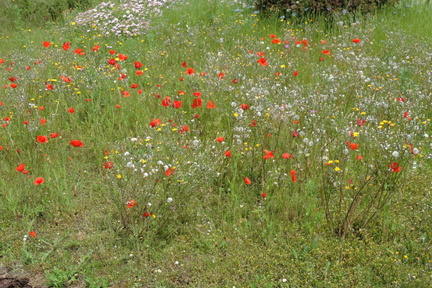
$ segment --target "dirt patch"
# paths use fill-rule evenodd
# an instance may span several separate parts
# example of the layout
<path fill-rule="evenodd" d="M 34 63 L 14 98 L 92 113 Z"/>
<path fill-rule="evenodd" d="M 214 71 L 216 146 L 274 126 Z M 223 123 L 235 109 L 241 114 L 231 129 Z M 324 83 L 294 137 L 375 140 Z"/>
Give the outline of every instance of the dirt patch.
<path fill-rule="evenodd" d="M 44 284 L 44 279 L 43 274 L 38 273 L 38 274 L 33 273 L 31 274 L 25 271 L 21 266 L 17 266 L 13 268 L 7 267 L 0 264 L 0 288 L 48 288 Z"/>
<path fill-rule="evenodd" d="M 33 287 L 28 284 L 30 282 L 29 279 L 25 278 L 17 279 L 19 278 L 0 278 L 0 288 L 31 288 Z"/>

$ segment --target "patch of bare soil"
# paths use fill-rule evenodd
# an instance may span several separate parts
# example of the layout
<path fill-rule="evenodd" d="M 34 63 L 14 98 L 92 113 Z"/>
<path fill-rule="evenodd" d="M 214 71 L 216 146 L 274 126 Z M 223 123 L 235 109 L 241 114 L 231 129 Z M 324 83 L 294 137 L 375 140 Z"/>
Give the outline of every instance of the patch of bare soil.
<path fill-rule="evenodd" d="M 33 287 L 28 284 L 30 281 L 30 280 L 26 278 L 20 278 L 22 279 L 16 278 L 0 278 L 0 288 L 31 288 Z"/>

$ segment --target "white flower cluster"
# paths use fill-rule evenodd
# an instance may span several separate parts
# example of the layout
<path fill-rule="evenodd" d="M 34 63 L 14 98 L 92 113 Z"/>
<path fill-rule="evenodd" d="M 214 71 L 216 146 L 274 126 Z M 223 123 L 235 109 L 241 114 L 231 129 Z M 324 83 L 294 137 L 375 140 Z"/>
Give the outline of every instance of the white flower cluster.
<path fill-rule="evenodd" d="M 104 35 L 127 36 L 134 36 L 146 34 L 150 26 L 150 22 L 153 17 L 157 17 L 162 15 L 162 7 L 174 2 L 174 0 L 130 0 L 120 4 L 116 4 L 109 2 L 103 2 L 92 9 L 77 15 L 75 21 L 78 26 L 84 26 L 94 30 Z"/>

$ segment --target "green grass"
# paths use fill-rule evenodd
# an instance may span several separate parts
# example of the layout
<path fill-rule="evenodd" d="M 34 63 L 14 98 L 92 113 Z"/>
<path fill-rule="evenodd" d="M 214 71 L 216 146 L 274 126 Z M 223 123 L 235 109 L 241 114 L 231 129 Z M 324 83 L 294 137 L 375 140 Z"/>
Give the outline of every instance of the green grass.
<path fill-rule="evenodd" d="M 70 12 L 62 23 L 51 23 L 43 28 L 27 27 L 8 31 L 0 36 L 0 81 L 3 86 L 1 94 L 0 165 L 0 264 L 23 272 L 32 279 L 31 285 L 55 287 L 429 287 L 432 283 L 431 224 L 432 158 L 431 143 L 431 27 L 427 20 L 432 10 L 430 5 L 401 5 L 351 23 L 339 19 L 331 32 L 319 18 L 297 26 L 277 19 L 262 19 L 240 3 L 191 0 L 189 5 L 179 3 L 154 19 L 147 34 L 130 38 L 105 36 L 99 31 L 74 25 L 77 12 Z M 180 108 L 161 105 L 166 99 L 183 102 Z M 141 62 L 143 75 L 136 75 L 135 61 Z M 84 147 L 72 147 L 71 140 L 82 140 Z M 48 136 L 48 143 L 36 142 L 36 136 Z M 202 99 L 202 107 L 192 108 L 195 99 Z M 269 64 L 263 67 L 256 61 L 264 57 Z M 62 45 L 71 41 L 71 50 L 63 51 Z M 15 170 L 21 164 L 25 164 L 26 174 Z M 210 99 L 216 104 L 214 109 L 205 108 Z M 44 177 L 45 183 L 34 184 L 36 177 Z M 115 57 L 121 68 L 108 64 Z M 69 76 L 73 81 L 65 83 L 59 76 Z M 160 125 L 150 126 L 154 119 L 160 119 Z M 130 200 L 135 200 L 136 206 L 126 208 Z M 187 68 L 194 68 L 195 74 L 186 74 Z M 73 53 L 79 47 L 86 55 Z M 50 47 L 43 47 L 43 41 L 52 42 Z M 128 56 L 123 62 L 119 58 L 119 53 Z M 91 51 L 96 44 L 102 47 L 97 51 Z M 272 44 L 273 39 L 280 39 L 281 44 Z"/>

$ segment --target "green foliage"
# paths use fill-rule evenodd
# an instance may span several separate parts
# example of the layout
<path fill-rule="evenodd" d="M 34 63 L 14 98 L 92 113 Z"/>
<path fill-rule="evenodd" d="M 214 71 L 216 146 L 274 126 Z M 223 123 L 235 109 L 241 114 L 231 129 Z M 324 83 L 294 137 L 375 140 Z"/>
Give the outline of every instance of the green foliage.
<path fill-rule="evenodd" d="M 0 12 L 0 19 L 3 20 L 10 25 L 14 27 L 21 27 L 42 26 L 47 22 L 57 21 L 62 19 L 64 12 L 71 9 L 84 9 L 89 7 L 92 1 L 88 0 L 25 0 L 7 1 L 3 0 L 0 2 L 5 2 Z M 12 13 L 13 17 L 10 17 Z"/>
<path fill-rule="evenodd" d="M 283 16 L 289 18 L 295 18 L 308 19 L 308 17 L 312 17 L 320 15 L 330 16 L 334 14 L 357 13 L 355 12 L 368 13 L 380 9 L 387 5 L 392 5 L 398 2 L 395 0 L 356 0 L 352 1 L 340 0 L 292 0 L 256 0 L 255 3 L 256 8 L 265 15 L 270 16 Z"/>

